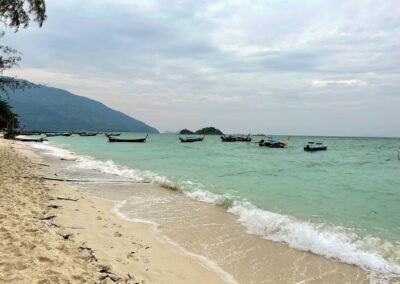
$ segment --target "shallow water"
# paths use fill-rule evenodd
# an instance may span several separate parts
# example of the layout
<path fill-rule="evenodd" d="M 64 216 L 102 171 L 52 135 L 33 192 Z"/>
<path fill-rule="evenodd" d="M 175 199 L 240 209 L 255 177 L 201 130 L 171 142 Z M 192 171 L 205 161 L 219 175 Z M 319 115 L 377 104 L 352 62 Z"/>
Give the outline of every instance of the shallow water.
<path fill-rule="evenodd" d="M 115 174 L 122 177 L 177 187 L 189 197 L 215 204 L 222 204 L 224 209 L 238 216 L 244 230 L 266 239 L 285 243 L 294 248 L 307 251 L 376 271 L 400 274 L 400 251 L 399 246 L 400 224 L 400 162 L 397 158 L 397 150 L 400 144 L 400 139 L 360 138 L 327 138 L 293 137 L 285 149 L 260 148 L 255 143 L 221 143 L 219 137 L 208 136 L 202 143 L 180 144 L 176 135 L 151 135 L 146 144 L 108 143 L 105 136 L 89 137 L 70 136 L 50 138 L 49 145 L 36 144 L 49 152 L 48 145 L 59 146 L 80 155 L 91 156 L 85 158 L 74 155 L 70 157 L 80 157 L 69 170 L 75 169 L 75 174 L 84 169 L 95 169 L 100 172 Z M 135 199 L 130 196 L 120 209 L 126 216 L 146 218 L 158 223 L 172 224 L 175 217 L 161 218 L 147 214 L 148 210 L 133 210 Z M 323 140 L 329 151 L 312 153 L 304 152 L 303 147 L 308 141 Z M 168 208 L 167 203 L 154 198 L 155 203 L 160 202 L 158 207 Z M 54 149 L 52 153 L 65 157 L 67 153 Z M 179 210 L 169 210 L 175 216 L 180 216 Z M 127 137 L 141 136 L 132 134 L 123 134 Z M 114 188 L 113 193 L 118 195 L 118 188 Z M 195 204 L 192 211 L 201 206 Z M 193 224 L 200 224 L 198 219 Z"/>

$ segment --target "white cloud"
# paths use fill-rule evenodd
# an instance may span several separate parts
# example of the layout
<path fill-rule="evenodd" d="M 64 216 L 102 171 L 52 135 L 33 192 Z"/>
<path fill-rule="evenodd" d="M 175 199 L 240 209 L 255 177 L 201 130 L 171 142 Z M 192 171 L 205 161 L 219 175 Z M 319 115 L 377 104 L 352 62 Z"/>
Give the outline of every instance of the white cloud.
<path fill-rule="evenodd" d="M 361 80 L 357 79 L 351 79 L 347 80 L 314 80 L 312 81 L 312 85 L 315 87 L 325 87 L 329 85 L 343 85 L 347 86 L 356 85 L 362 86 L 360 85 L 366 85 L 367 83 Z"/>
<path fill-rule="evenodd" d="M 371 110 L 379 103 L 383 113 L 393 108 L 400 92 L 400 36 L 400 7 L 397 0 L 355 2 L 330 0 L 269 1 L 261 0 L 166 1 L 160 0 L 143 1 L 137 0 L 64 0 L 48 2 L 48 19 L 41 30 L 33 26 L 17 33 L 8 32 L 2 40 L 23 53 L 22 68 L 15 72 L 21 78 L 69 90 L 74 93 L 98 100 L 147 122 L 161 130 L 174 129 L 174 125 L 202 127 L 205 122 L 219 126 L 228 132 L 238 132 L 275 127 L 280 132 L 301 134 L 305 127 L 309 110 L 316 117 L 324 118 L 328 107 L 332 117 L 356 105 L 367 125 Z M 331 119 L 328 124 L 312 130 L 316 134 L 340 135 L 341 126 Z M 389 122 L 384 115 L 372 119 L 399 131 L 395 121 L 400 121 L 400 113 L 393 111 L 393 118 Z M 358 133 L 361 120 L 348 120 L 348 128 Z M 279 115 L 280 119 L 272 125 L 265 115 Z M 238 117 L 233 116 L 239 111 L 243 114 Z"/>
<path fill-rule="evenodd" d="M 241 103 L 242 101 L 242 97 L 238 96 L 222 96 L 216 95 L 218 96 L 207 97 L 206 99 L 211 102 L 222 103 Z"/>

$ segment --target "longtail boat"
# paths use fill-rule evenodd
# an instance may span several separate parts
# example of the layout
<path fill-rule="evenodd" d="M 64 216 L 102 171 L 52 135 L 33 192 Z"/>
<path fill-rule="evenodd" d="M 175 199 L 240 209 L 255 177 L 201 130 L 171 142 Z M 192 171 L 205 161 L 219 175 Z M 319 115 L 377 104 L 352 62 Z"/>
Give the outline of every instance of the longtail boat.
<path fill-rule="evenodd" d="M 63 135 L 61 136 L 66 136 L 67 137 L 72 135 L 72 132 L 66 132 L 61 134 Z"/>
<path fill-rule="evenodd" d="M 51 137 L 62 136 L 62 133 L 46 133 L 44 134 L 48 137 Z"/>
<path fill-rule="evenodd" d="M 312 152 L 317 151 L 325 151 L 327 150 L 327 146 L 324 146 L 322 142 L 308 142 L 308 144 L 304 147 L 304 151 Z"/>
<path fill-rule="evenodd" d="M 81 136 L 95 136 L 99 133 L 95 132 L 97 133 L 78 133 L 80 137 Z"/>
<path fill-rule="evenodd" d="M 285 142 L 274 140 L 271 139 L 273 138 L 270 138 L 266 141 L 263 140 L 259 141 L 259 146 L 261 147 L 278 148 L 284 148 L 288 143 L 290 139 L 290 137 L 288 137 Z"/>
<path fill-rule="evenodd" d="M 138 139 L 122 139 L 114 138 L 110 136 L 108 136 L 109 142 L 134 142 L 141 143 L 146 142 L 146 140 L 148 136 L 148 133 L 144 138 Z"/>
<path fill-rule="evenodd" d="M 104 133 L 104 135 L 108 137 L 111 136 L 119 136 L 122 134 L 120 133 Z"/>
<path fill-rule="evenodd" d="M 21 131 L 20 134 L 21 135 L 29 136 L 32 135 L 41 135 L 41 132 L 29 131 Z"/>
<path fill-rule="evenodd" d="M 47 139 L 43 138 L 33 139 L 35 138 L 14 138 L 15 140 L 25 142 L 37 142 L 42 143 L 44 141 L 48 141 Z"/>
<path fill-rule="evenodd" d="M 221 136 L 222 142 L 251 142 L 251 138 L 250 135 L 246 136 L 234 136 L 231 135 L 227 136 Z"/>
<path fill-rule="evenodd" d="M 179 137 L 179 140 L 183 143 L 195 142 L 199 142 L 203 141 L 204 137 L 205 139 L 205 134 L 201 137 L 189 137 L 183 138 Z"/>

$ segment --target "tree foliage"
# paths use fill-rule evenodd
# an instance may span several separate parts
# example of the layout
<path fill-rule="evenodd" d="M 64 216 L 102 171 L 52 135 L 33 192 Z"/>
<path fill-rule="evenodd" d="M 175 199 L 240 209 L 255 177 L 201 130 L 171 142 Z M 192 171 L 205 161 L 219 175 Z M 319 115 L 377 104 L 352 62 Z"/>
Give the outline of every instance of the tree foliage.
<path fill-rule="evenodd" d="M 46 6 L 44 0 L 0 0 L 0 20 L 8 27 L 13 28 L 16 32 L 22 26 L 23 28 L 27 28 L 32 20 L 33 21 L 38 23 L 39 27 L 41 27 L 46 18 Z"/>
<path fill-rule="evenodd" d="M 5 101 L 0 99 L 0 130 L 6 129 L 14 129 L 19 127 L 19 124 L 18 115 L 16 114 L 12 111 L 12 107 Z"/>
<path fill-rule="evenodd" d="M 13 138 L 17 133 L 13 130 L 19 127 L 18 115 L 12 112 L 12 107 L 5 101 L 1 99 L 1 94 L 8 94 L 7 90 L 23 89 L 32 86 L 26 81 L 14 78 L 1 76 L 5 70 L 10 69 L 17 65 L 21 60 L 20 55 L 16 49 L 2 44 L 0 44 L 0 129 L 6 129 L 5 136 L 7 138 Z M 17 32 L 20 27 L 27 28 L 31 21 L 37 22 L 40 28 L 41 27 L 46 18 L 46 6 L 44 0 L 0 0 L 0 20 L 4 25 L 5 28 L 12 28 Z M 4 31 L 0 31 L 0 40 L 5 35 Z"/>
<path fill-rule="evenodd" d="M 0 75 L 6 70 L 18 65 L 18 62 L 22 59 L 19 55 L 18 51 L 8 46 L 2 45 L 0 43 Z M 7 90 L 23 89 L 30 86 L 24 81 L 18 80 L 14 78 L 8 77 L 0 76 L 0 98 L 4 94 L 8 94 Z M 4 37 L 4 32 L 0 32 L 0 38 Z"/>

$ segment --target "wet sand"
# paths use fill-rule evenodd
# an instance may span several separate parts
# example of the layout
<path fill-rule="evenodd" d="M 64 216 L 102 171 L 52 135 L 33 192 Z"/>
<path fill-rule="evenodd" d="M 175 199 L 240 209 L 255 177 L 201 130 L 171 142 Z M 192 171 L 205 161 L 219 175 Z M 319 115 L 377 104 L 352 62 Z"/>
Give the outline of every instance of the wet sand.
<path fill-rule="evenodd" d="M 113 202 L 91 197 L 69 187 L 63 182 L 42 180 L 36 172 L 53 167 L 30 152 L 21 144 L 0 139 L 0 217 L 1 221 L 0 226 L 0 279 L 8 283 L 112 283 L 116 281 L 122 283 L 224 283 L 220 275 L 212 271 L 196 258 L 186 255 L 176 247 L 159 240 L 152 231 L 152 225 L 122 220 L 112 213 Z M 56 174 L 51 178 L 57 178 Z"/>

